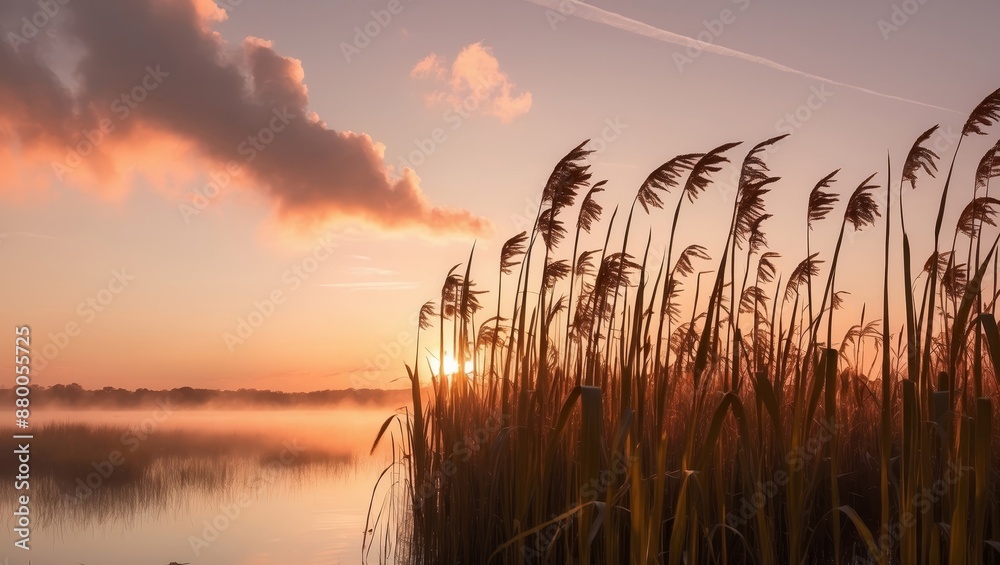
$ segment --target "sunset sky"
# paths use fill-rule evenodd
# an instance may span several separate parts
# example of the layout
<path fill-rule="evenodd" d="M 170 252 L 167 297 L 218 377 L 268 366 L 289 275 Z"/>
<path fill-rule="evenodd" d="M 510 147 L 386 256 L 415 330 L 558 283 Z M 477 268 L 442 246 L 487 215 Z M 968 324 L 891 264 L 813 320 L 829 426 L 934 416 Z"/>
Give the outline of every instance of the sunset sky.
<path fill-rule="evenodd" d="M 4 324 L 32 326 L 36 384 L 77 383 L 89 388 L 249 387 L 288 390 L 402 386 L 403 362 L 413 362 L 415 310 L 439 294 L 442 277 L 477 244 L 472 277 L 480 289 L 495 289 L 498 249 L 505 239 L 531 225 L 542 185 L 555 162 L 585 138 L 592 141 L 594 178 L 610 180 L 601 200 L 607 214 L 617 203 L 626 209 L 646 174 L 674 155 L 708 150 L 729 141 L 743 141 L 714 188 L 687 209 L 679 227 L 682 244 L 701 242 L 715 258 L 723 243 L 737 165 L 753 144 L 782 133 L 793 134 L 766 157 L 771 170 L 781 178 L 769 198 L 768 237 L 786 273 L 805 256 L 804 219 L 808 191 L 822 176 L 840 167 L 836 190 L 847 193 L 871 173 L 884 188 L 887 150 L 893 159 L 893 187 L 903 158 L 915 138 L 934 123 L 942 126 L 931 145 L 948 160 L 969 110 L 1000 85 L 1000 4 L 994 1 L 870 1 L 771 3 L 760 0 L 577 2 L 552 0 L 485 2 L 398 0 L 327 2 L 239 0 L 53 0 L 0 3 L 0 252 Z M 881 223 L 847 241 L 838 287 L 853 293 L 842 318 L 855 321 L 866 302 L 870 320 L 880 308 Z M 930 252 L 930 226 L 944 174 L 905 195 L 915 257 L 921 264 Z M 945 234 L 971 196 L 974 168 L 997 134 L 963 141 Z M 656 210 L 635 220 L 632 252 L 637 255 L 652 221 L 658 261 L 670 212 Z M 843 205 L 813 233 L 821 256 L 830 254 Z M 251 316 L 259 327 L 240 331 Z M 420 346 L 437 347 L 431 334 Z"/>

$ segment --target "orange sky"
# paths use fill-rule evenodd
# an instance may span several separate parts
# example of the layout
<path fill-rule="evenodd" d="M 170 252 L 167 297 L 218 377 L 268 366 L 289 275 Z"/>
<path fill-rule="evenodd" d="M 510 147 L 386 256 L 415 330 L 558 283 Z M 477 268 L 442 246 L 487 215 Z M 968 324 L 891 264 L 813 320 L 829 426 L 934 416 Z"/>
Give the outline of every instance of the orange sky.
<path fill-rule="evenodd" d="M 884 186 L 886 150 L 898 165 L 916 136 L 935 123 L 943 126 L 931 145 L 949 157 L 966 114 L 1000 83 L 996 2 L 842 2 L 774 6 L 743 0 L 665 6 L 653 1 L 585 4 L 553 1 L 433 3 L 391 0 L 358 3 L 104 0 L 61 5 L 50 15 L 32 1 L 0 5 L 0 244 L 3 284 L 0 320 L 33 327 L 36 384 L 164 388 L 183 386 L 301 390 L 355 386 L 398 387 L 403 364 L 414 357 L 414 312 L 439 292 L 442 277 L 478 241 L 473 277 L 484 290 L 495 287 L 498 245 L 531 224 L 542 184 L 555 161 L 583 139 L 592 138 L 594 177 L 610 179 L 601 204 L 627 206 L 647 173 L 671 157 L 742 140 L 736 161 L 756 142 L 783 133 L 793 134 L 766 157 L 772 171 L 783 178 L 770 195 L 768 235 L 786 273 L 804 256 L 804 209 L 809 188 L 826 173 L 841 167 L 837 189 L 845 193 L 873 172 Z M 878 310 L 881 224 L 848 240 L 838 286 L 853 293 L 844 320 Z M 698 241 L 714 253 L 721 247 L 735 170 L 726 169 L 703 198 L 685 210 L 677 247 Z M 941 179 L 906 194 L 916 258 L 929 254 L 929 228 Z M 970 198 L 974 166 L 998 133 L 963 142 L 947 226 Z M 653 250 L 662 250 L 669 213 L 658 211 L 634 221 L 635 245 L 655 225 Z M 830 254 L 837 225 L 832 221 L 813 232 L 822 254 Z"/>

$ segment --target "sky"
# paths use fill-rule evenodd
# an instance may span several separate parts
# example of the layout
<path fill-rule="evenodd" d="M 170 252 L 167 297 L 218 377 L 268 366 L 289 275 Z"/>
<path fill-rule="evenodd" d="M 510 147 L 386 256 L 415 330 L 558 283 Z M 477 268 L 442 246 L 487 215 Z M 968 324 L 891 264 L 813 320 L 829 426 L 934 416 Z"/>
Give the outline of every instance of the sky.
<path fill-rule="evenodd" d="M 923 0 L 774 3 L 761 0 L 576 2 L 555 0 L 326 2 L 239 0 L 5 1 L 0 12 L 0 259 L 3 265 L 0 317 L 7 326 L 31 325 L 35 384 L 78 383 L 86 387 L 171 388 L 180 386 L 290 390 L 402 387 L 403 366 L 437 345 L 431 334 L 415 350 L 415 315 L 421 304 L 436 297 L 448 268 L 466 261 L 475 241 L 472 276 L 481 290 L 496 289 L 499 245 L 533 222 L 542 185 L 560 157 L 588 138 L 593 177 L 610 181 L 600 203 L 627 208 L 645 175 L 669 158 L 743 140 L 709 192 L 684 210 L 677 244 L 702 243 L 715 258 L 723 242 L 736 167 L 749 147 L 774 135 L 791 134 L 765 157 L 777 181 L 768 200 L 768 237 L 785 274 L 805 256 L 805 207 L 810 187 L 832 170 L 841 169 L 835 189 L 847 193 L 870 174 L 884 188 L 887 154 L 897 168 L 920 132 L 941 124 L 930 145 L 949 159 L 968 112 L 1000 85 L 997 2 Z M 844 320 L 880 310 L 881 225 L 847 237 L 838 287 L 852 292 Z M 930 255 L 930 232 L 942 175 L 904 193 L 915 258 Z M 946 224 L 950 227 L 972 193 L 974 167 L 1000 132 L 962 142 Z M 652 227 L 654 257 L 661 256 L 669 212 L 656 209 L 634 221 L 634 255 Z M 830 219 L 813 230 L 816 250 L 829 255 L 839 222 Z M 678 194 L 664 195 L 670 208 Z"/>

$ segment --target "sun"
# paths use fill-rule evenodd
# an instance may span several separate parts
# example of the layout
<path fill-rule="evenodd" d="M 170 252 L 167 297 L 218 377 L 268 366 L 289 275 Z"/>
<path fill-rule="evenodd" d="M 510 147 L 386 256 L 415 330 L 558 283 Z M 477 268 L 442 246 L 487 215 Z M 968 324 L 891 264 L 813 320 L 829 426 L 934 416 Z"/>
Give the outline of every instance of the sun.
<path fill-rule="evenodd" d="M 444 357 L 443 370 L 443 374 L 450 379 L 455 375 L 459 373 L 459 363 L 451 353 L 446 353 Z M 441 364 L 435 356 L 429 354 L 428 359 L 433 376 L 439 376 L 442 372 Z M 471 377 L 474 369 L 474 364 L 472 359 L 464 362 L 465 367 L 464 371 L 466 375 Z"/>

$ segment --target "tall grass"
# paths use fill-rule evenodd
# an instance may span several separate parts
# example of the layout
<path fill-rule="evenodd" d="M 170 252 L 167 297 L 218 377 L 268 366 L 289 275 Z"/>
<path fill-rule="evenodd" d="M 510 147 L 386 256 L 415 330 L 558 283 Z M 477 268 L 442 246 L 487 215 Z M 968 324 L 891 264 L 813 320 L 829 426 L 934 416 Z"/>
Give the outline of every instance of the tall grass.
<path fill-rule="evenodd" d="M 957 222 L 949 251 L 943 230 L 948 200 L 963 197 L 951 181 L 961 142 L 957 143 L 940 193 L 931 258 L 915 275 L 902 187 L 932 191 L 939 157 L 929 146 L 936 127 L 919 135 L 897 174 L 889 160 L 884 178 L 872 173 L 842 197 L 831 188 L 840 170 L 822 177 L 810 191 L 805 216 L 806 256 L 786 277 L 779 273 L 763 228 L 771 218 L 764 199 L 778 181 L 764 160 L 767 149 L 784 141 L 781 136 L 758 143 L 735 165 L 739 142 L 672 158 L 648 175 L 633 198 L 619 241 L 613 233 L 617 208 L 606 223 L 603 248 L 580 251 L 581 236 L 600 224 L 605 181 L 592 182 L 585 142 L 559 160 L 545 184 L 534 229 L 509 239 L 501 250 L 497 291 L 508 291 L 508 312 L 498 295 L 494 314 L 476 329 L 474 319 L 481 307 L 470 277 L 472 258 L 448 272 L 437 309 L 440 360 L 450 347 L 459 361 L 475 359 L 473 376 L 421 376 L 419 355 L 409 370 L 414 410 L 387 420 L 375 443 L 390 435 L 406 479 L 397 484 L 412 509 L 393 534 L 406 537 L 407 563 L 880 563 L 1000 563 L 1000 512 L 993 414 L 1000 389 L 1000 336 L 995 319 L 997 234 L 991 235 L 1000 201 L 989 197 L 989 181 L 1000 175 L 1000 142 L 989 149 L 977 169 L 970 202 Z M 733 165 L 740 169 L 726 233 L 699 233 L 699 242 L 674 255 L 679 218 Z M 882 275 L 881 320 L 867 320 L 863 304 L 859 322 L 837 337 L 834 321 L 847 306 L 837 276 L 854 268 Z M 882 265 L 851 265 L 844 238 L 884 221 Z M 960 139 L 984 134 L 1000 118 L 1000 89 L 973 110 Z M 640 247 L 630 236 L 638 204 L 656 228 L 669 224 L 665 251 L 650 258 L 651 232 Z M 833 249 L 825 250 L 812 234 L 843 202 Z M 558 259 L 567 221 L 575 224 L 571 256 Z M 435 308 L 429 303 L 421 310 L 420 329 L 429 329 Z M 890 320 L 891 303 L 901 301 L 906 320 Z M 900 241 L 893 239 L 895 191 Z M 819 302 L 812 287 L 826 271 Z M 568 221 L 579 194 L 585 195 L 574 220 Z M 674 199 L 669 219 L 656 215 Z M 901 289 L 890 275 L 902 271 Z"/>

